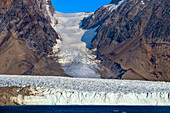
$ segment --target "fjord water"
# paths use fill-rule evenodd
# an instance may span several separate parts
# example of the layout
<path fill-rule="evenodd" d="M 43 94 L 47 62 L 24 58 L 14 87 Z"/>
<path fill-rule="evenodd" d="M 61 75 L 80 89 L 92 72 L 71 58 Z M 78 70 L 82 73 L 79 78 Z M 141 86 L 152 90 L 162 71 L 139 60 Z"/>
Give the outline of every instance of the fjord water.
<path fill-rule="evenodd" d="M 3 113 L 169 113 L 170 111 L 170 106 L 0 106 L 0 112 Z"/>

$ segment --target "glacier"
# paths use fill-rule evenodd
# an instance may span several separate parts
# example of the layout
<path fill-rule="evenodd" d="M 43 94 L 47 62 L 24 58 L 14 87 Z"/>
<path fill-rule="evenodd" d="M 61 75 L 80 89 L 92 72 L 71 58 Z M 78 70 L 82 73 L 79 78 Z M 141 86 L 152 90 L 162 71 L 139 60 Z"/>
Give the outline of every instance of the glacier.
<path fill-rule="evenodd" d="M 50 6 L 47 4 L 46 8 L 49 15 L 51 19 L 51 25 L 55 31 L 59 34 L 59 39 L 56 39 L 57 43 L 53 48 L 53 53 L 52 57 L 57 57 L 56 62 L 60 63 L 62 68 L 64 72 L 73 77 L 78 78 L 101 78 L 102 74 L 111 74 L 110 72 L 106 73 L 103 73 L 102 70 L 104 67 L 100 64 L 100 60 L 95 59 L 97 58 L 96 54 L 94 50 L 97 50 L 97 48 L 91 50 L 91 43 L 93 39 L 97 34 L 97 30 L 100 26 L 100 25 L 94 28 L 89 29 L 85 29 L 81 28 L 83 18 L 88 18 L 93 17 L 94 12 L 88 13 L 84 12 L 78 13 L 63 13 L 55 11 L 56 12 L 52 15 L 49 9 Z M 103 6 L 103 7 L 107 8 L 109 12 L 111 12 L 121 6 L 125 1 L 126 0 L 122 0 L 117 3 L 119 4 L 111 4 Z M 56 23 L 57 20 L 57 25 Z"/>
<path fill-rule="evenodd" d="M 89 49 L 85 47 L 90 47 L 91 43 L 91 41 L 97 33 L 97 31 L 96 33 L 97 27 L 92 29 L 87 30 L 83 29 L 80 27 L 81 23 L 81 20 L 85 17 L 89 17 L 89 16 L 94 13 L 84 13 L 86 12 L 80 13 L 61 13 L 56 11 L 53 18 L 51 19 L 55 19 L 58 20 L 58 24 L 54 26 L 53 27 L 56 32 L 60 35 L 60 39 L 57 40 L 58 43 L 53 47 L 53 51 L 54 55 L 52 56 L 56 56 L 58 58 L 57 62 L 59 62 L 61 64 L 62 68 L 67 74 L 73 76 L 71 77 L 86 78 L 100 78 L 100 75 L 98 71 L 100 68 L 97 63 L 101 62 L 100 61 L 95 59 L 96 57 L 90 49 Z M 82 73 L 81 75 L 78 73 Z"/>
<path fill-rule="evenodd" d="M 170 105 L 170 83 L 168 82 L 158 82 L 148 81 L 126 80 L 120 80 L 98 79 L 75 78 L 60 77 L 46 76 L 30 76 L 4 75 L 0 75 L 0 87 L 11 86 L 20 86 L 22 87 L 31 86 L 29 90 L 31 93 L 31 95 L 19 95 L 16 97 L 11 97 L 12 100 L 22 105 Z"/>
<path fill-rule="evenodd" d="M 56 39 L 57 43 L 53 48 L 53 53 L 52 57 L 58 58 L 55 61 L 61 64 L 61 66 L 65 73 L 73 77 L 78 78 L 101 78 L 102 74 L 106 74 L 108 73 L 103 73 L 102 70 L 104 67 L 100 64 L 100 60 L 97 60 L 96 57 L 97 57 L 94 50 L 97 50 L 95 49 L 91 50 L 91 43 L 93 39 L 96 35 L 97 33 L 97 29 L 101 26 L 98 26 L 94 28 L 89 29 L 85 29 L 81 28 L 83 18 L 90 18 L 94 13 L 95 12 L 88 13 L 84 12 L 78 13 L 63 13 L 55 11 L 53 14 L 51 13 L 49 8 L 50 8 L 49 4 L 46 5 L 47 12 L 49 16 L 51 19 L 51 25 L 55 31 L 59 34 L 59 39 Z M 118 4 L 112 4 L 106 5 L 103 7 L 109 8 L 107 9 L 111 12 L 116 9 L 120 6 L 125 2 L 125 0 L 121 0 Z M 48 3 L 48 0 L 45 1 Z M 108 74 L 110 74 L 109 71 Z M 51 56 L 50 54 L 49 57 Z"/>

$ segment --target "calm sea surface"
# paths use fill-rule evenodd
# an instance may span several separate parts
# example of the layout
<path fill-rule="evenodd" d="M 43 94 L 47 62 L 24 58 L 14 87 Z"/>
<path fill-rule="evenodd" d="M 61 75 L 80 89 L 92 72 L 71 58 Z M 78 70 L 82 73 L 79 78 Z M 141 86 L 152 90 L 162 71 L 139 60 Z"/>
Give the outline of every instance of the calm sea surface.
<path fill-rule="evenodd" d="M 0 113 L 170 113 L 170 106 L 0 106 Z"/>

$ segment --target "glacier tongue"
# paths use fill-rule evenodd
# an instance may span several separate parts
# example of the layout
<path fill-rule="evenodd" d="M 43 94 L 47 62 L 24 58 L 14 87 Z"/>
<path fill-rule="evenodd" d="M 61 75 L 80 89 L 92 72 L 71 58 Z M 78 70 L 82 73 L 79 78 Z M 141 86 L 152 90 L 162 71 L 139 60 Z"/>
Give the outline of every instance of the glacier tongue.
<path fill-rule="evenodd" d="M 52 77 L 46 76 L 42 77 L 36 76 L 28 76 L 0 75 L 0 87 L 9 86 L 33 86 L 28 90 L 32 93 L 29 95 L 19 95 L 16 97 L 11 97 L 14 101 L 20 104 L 29 105 L 170 105 L 170 83 L 168 82 L 155 82 L 147 81 L 125 80 L 109 80 L 97 79 L 75 78 Z"/>
<path fill-rule="evenodd" d="M 56 12 L 54 16 L 58 21 L 58 24 L 54 26 L 53 27 L 58 34 L 60 35 L 60 40 L 62 41 L 57 40 L 59 43 L 54 46 L 53 51 L 58 58 L 58 62 L 60 63 L 62 67 L 65 72 L 73 77 L 86 78 L 100 78 L 100 76 L 98 72 L 99 68 L 97 64 L 99 61 L 94 59 L 97 57 L 94 55 L 93 55 L 92 51 L 85 47 L 89 47 L 92 39 L 93 39 L 96 34 L 96 29 L 98 28 L 95 28 L 87 30 L 80 28 L 81 20 L 85 17 L 87 17 L 93 13 L 72 13 L 68 14 L 64 13 Z M 83 41 L 87 41 L 87 45 L 86 43 L 81 41 L 82 39 L 83 36 Z"/>

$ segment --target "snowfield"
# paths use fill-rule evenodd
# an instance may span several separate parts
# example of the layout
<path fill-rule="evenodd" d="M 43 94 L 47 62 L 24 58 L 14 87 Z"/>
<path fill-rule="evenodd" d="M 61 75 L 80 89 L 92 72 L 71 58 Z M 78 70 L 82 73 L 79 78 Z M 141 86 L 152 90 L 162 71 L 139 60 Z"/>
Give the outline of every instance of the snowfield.
<path fill-rule="evenodd" d="M 1 75 L 0 78 L 0 85 L 1 87 L 10 86 L 21 86 L 23 87 L 28 86 L 32 86 L 30 90 L 33 94 L 29 96 L 24 96 L 24 97 L 20 95 L 17 97 L 13 97 L 13 98 L 16 102 L 21 103 L 27 105 L 170 105 L 170 83 L 168 82 L 153 82 L 147 81 L 125 80 L 115 80 L 97 79 L 75 78 L 70 78 L 46 76 L 29 76 Z"/>

